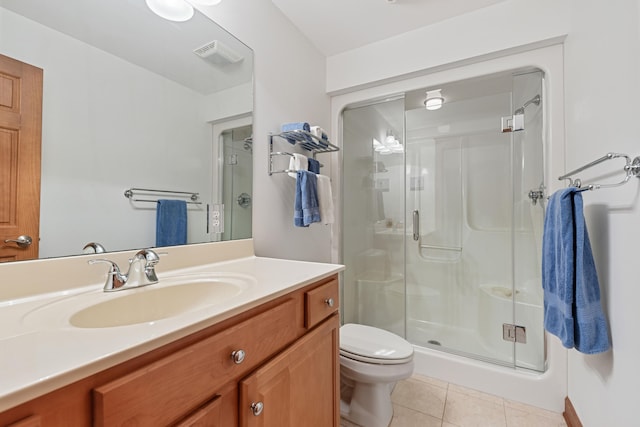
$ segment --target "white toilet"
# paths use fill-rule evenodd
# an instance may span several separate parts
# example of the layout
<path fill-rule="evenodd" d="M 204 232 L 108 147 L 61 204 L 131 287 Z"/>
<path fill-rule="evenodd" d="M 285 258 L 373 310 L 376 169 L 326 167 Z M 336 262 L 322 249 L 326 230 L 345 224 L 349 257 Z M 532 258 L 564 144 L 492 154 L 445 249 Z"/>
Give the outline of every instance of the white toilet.
<path fill-rule="evenodd" d="M 345 324 L 340 329 L 340 352 L 341 394 L 340 411 L 343 418 L 364 427 L 388 427 L 393 415 L 393 407 L 391 401 L 391 393 L 396 382 L 410 377 L 413 371 L 413 346 L 401 337 L 382 329 L 356 324 Z"/>

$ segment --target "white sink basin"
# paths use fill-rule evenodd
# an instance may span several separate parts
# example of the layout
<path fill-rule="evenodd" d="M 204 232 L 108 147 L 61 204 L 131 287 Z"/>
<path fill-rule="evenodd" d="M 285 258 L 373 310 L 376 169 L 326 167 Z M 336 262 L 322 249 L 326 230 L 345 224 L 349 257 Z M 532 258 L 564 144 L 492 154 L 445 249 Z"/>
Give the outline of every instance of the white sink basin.
<path fill-rule="evenodd" d="M 63 318 L 63 323 L 78 328 L 106 328 L 147 323 L 175 317 L 211 306 L 223 304 L 247 290 L 253 283 L 252 278 L 237 275 L 229 276 L 219 275 L 213 276 L 196 274 L 176 277 L 169 279 L 160 279 L 160 283 L 143 287 L 106 293 L 100 290 L 67 297 L 37 308 L 26 314 L 23 319 L 24 324 L 32 324 L 36 322 L 48 322 Z"/>

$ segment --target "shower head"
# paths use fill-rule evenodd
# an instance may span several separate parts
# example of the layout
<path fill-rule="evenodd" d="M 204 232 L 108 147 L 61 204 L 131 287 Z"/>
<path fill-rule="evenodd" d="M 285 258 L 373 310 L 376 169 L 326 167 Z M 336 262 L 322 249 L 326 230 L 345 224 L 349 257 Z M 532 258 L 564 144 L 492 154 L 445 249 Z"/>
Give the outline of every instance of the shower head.
<path fill-rule="evenodd" d="M 248 137 L 243 140 L 244 144 L 243 143 L 243 148 L 245 151 L 249 151 L 252 152 L 252 148 L 253 142 L 252 137 Z"/>
<path fill-rule="evenodd" d="M 524 103 L 521 107 L 515 110 L 514 115 L 523 114 L 526 107 L 531 104 L 535 104 L 536 106 L 540 105 L 541 99 L 540 95 L 539 94 Z"/>

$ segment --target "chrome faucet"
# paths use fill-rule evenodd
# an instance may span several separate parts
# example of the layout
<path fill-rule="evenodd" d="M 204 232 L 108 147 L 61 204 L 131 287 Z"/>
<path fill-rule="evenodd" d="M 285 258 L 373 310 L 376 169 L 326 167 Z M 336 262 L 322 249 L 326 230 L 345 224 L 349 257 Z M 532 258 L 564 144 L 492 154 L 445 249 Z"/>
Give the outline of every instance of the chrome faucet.
<path fill-rule="evenodd" d="M 108 263 L 110 267 L 104 287 L 104 292 L 110 292 L 144 286 L 157 283 L 158 279 L 155 270 L 155 266 L 159 261 L 159 257 L 157 253 L 150 249 L 142 249 L 135 254 L 129 261 L 129 271 L 124 275 L 116 263 L 107 259 L 95 259 L 87 261 L 89 264 L 102 263 Z"/>

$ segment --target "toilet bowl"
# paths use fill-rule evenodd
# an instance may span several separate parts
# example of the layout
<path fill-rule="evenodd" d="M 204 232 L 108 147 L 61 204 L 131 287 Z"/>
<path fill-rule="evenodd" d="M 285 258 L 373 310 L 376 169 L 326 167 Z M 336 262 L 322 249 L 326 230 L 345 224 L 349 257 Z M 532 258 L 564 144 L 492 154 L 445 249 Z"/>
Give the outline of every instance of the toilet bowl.
<path fill-rule="evenodd" d="M 391 400 L 391 393 L 396 382 L 410 377 L 413 371 L 413 346 L 402 338 L 388 331 L 368 326 L 355 324 L 345 324 L 340 329 L 340 352 L 341 398 L 340 411 L 343 418 L 359 425 L 369 427 L 388 427 L 393 415 L 393 408 Z"/>

